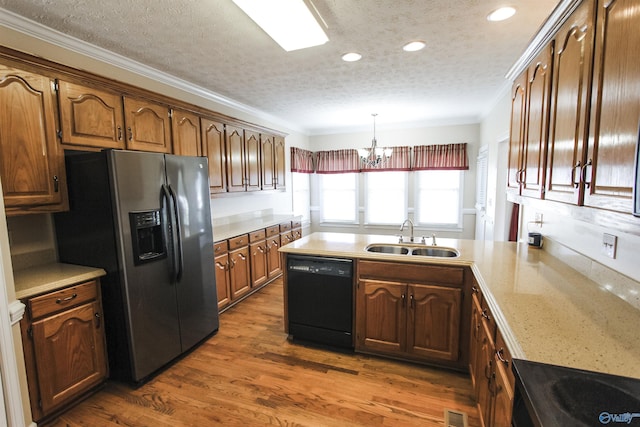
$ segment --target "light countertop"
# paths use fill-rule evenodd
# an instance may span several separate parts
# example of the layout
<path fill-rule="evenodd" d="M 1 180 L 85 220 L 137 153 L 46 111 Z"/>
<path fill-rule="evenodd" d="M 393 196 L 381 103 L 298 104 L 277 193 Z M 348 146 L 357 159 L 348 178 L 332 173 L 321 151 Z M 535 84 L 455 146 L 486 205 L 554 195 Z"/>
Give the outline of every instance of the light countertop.
<path fill-rule="evenodd" d="M 300 219 L 300 216 L 286 215 L 273 215 L 271 216 L 261 217 L 248 220 L 213 226 L 213 237 L 216 242 L 248 233 L 264 228 L 280 224 L 286 222 Z"/>
<path fill-rule="evenodd" d="M 69 264 L 57 263 L 46 264 L 14 271 L 14 279 L 16 299 L 21 299 L 30 297 L 39 294 L 52 291 L 75 284 L 91 280 L 105 275 L 107 273 L 103 269 Z"/>
<path fill-rule="evenodd" d="M 522 243 L 464 240 L 437 238 L 438 246 L 456 248 L 461 254 L 456 258 L 438 258 L 365 252 L 364 248 L 370 243 L 397 243 L 397 237 L 335 233 L 314 233 L 280 248 L 280 252 L 379 260 L 456 265 L 471 267 L 513 357 L 611 374 L 640 378 L 640 334 L 636 330 L 640 322 L 640 311 L 545 251 Z"/>

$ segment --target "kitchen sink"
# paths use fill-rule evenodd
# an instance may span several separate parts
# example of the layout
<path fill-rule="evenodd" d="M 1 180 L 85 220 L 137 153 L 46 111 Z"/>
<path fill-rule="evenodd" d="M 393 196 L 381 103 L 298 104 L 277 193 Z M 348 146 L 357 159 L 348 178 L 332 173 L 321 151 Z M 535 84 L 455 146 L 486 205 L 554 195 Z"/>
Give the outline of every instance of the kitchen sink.
<path fill-rule="evenodd" d="M 437 257 L 459 257 L 459 252 L 452 248 L 433 246 L 418 245 L 416 246 L 408 246 L 397 244 L 370 244 L 365 249 L 365 251 L 389 254 L 422 256 Z"/>

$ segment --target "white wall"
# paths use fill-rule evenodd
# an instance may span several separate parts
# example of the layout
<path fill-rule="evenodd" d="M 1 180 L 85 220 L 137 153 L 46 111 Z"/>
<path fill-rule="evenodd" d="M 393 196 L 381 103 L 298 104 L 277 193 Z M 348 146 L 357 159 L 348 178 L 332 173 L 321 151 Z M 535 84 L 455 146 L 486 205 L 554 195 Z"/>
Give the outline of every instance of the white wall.
<path fill-rule="evenodd" d="M 467 143 L 467 147 L 470 169 L 464 172 L 464 193 L 463 208 L 466 213 L 463 217 L 463 228 L 461 232 L 438 230 L 427 230 L 416 228 L 416 234 L 436 231 L 438 236 L 454 238 L 473 239 L 475 232 L 475 213 L 473 209 L 475 202 L 476 162 L 480 139 L 480 126 L 476 124 L 468 124 L 406 128 L 386 128 L 379 118 L 376 127 L 376 139 L 380 147 L 427 145 L 434 144 Z M 373 135 L 373 125 L 370 130 L 360 132 L 320 135 L 310 136 L 310 150 L 315 151 L 354 148 L 370 148 Z M 364 234 L 399 234 L 399 226 L 391 228 L 380 227 L 370 228 L 363 225 L 343 227 L 329 226 L 320 224 L 318 217 L 317 175 L 313 174 L 311 182 L 312 202 L 312 231 L 339 231 Z M 360 224 L 363 224 L 363 206 L 364 200 L 360 196 Z M 409 205 L 413 207 L 413 190 L 409 188 Z M 413 218 L 411 210 L 408 217 Z"/>

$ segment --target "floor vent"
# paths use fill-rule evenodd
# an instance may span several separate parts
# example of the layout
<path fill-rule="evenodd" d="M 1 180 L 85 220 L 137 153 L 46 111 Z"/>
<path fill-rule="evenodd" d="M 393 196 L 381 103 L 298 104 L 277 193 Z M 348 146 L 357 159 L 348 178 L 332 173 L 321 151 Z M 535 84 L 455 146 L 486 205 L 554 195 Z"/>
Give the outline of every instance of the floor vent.
<path fill-rule="evenodd" d="M 468 423 L 467 413 L 455 411 L 447 409 L 443 412 L 445 412 L 445 416 L 444 420 L 445 427 L 467 427 Z"/>

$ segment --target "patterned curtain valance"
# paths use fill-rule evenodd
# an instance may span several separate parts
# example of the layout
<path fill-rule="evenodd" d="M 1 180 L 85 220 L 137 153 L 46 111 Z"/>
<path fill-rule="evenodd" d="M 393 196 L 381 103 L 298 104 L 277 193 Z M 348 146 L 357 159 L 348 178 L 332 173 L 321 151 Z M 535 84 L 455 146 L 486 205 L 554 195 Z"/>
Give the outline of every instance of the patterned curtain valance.
<path fill-rule="evenodd" d="M 317 158 L 316 169 L 316 173 L 320 174 L 343 173 L 350 173 L 359 172 L 360 168 L 360 160 L 356 149 L 343 149 L 341 150 L 320 151 L 316 153 Z"/>
<path fill-rule="evenodd" d="M 390 147 L 392 151 L 391 157 L 380 166 L 361 165 L 361 171 L 364 172 L 387 171 L 409 171 L 411 168 L 410 156 L 411 148 L 407 146 L 403 146 L 399 147 Z"/>
<path fill-rule="evenodd" d="M 457 144 L 433 145 L 420 146 L 413 147 L 414 153 L 413 170 L 468 170 L 469 168 L 466 143 L 461 143 Z"/>
<path fill-rule="evenodd" d="M 314 153 L 310 151 L 294 147 L 291 147 L 291 172 L 306 173 L 314 173 L 313 161 Z"/>

